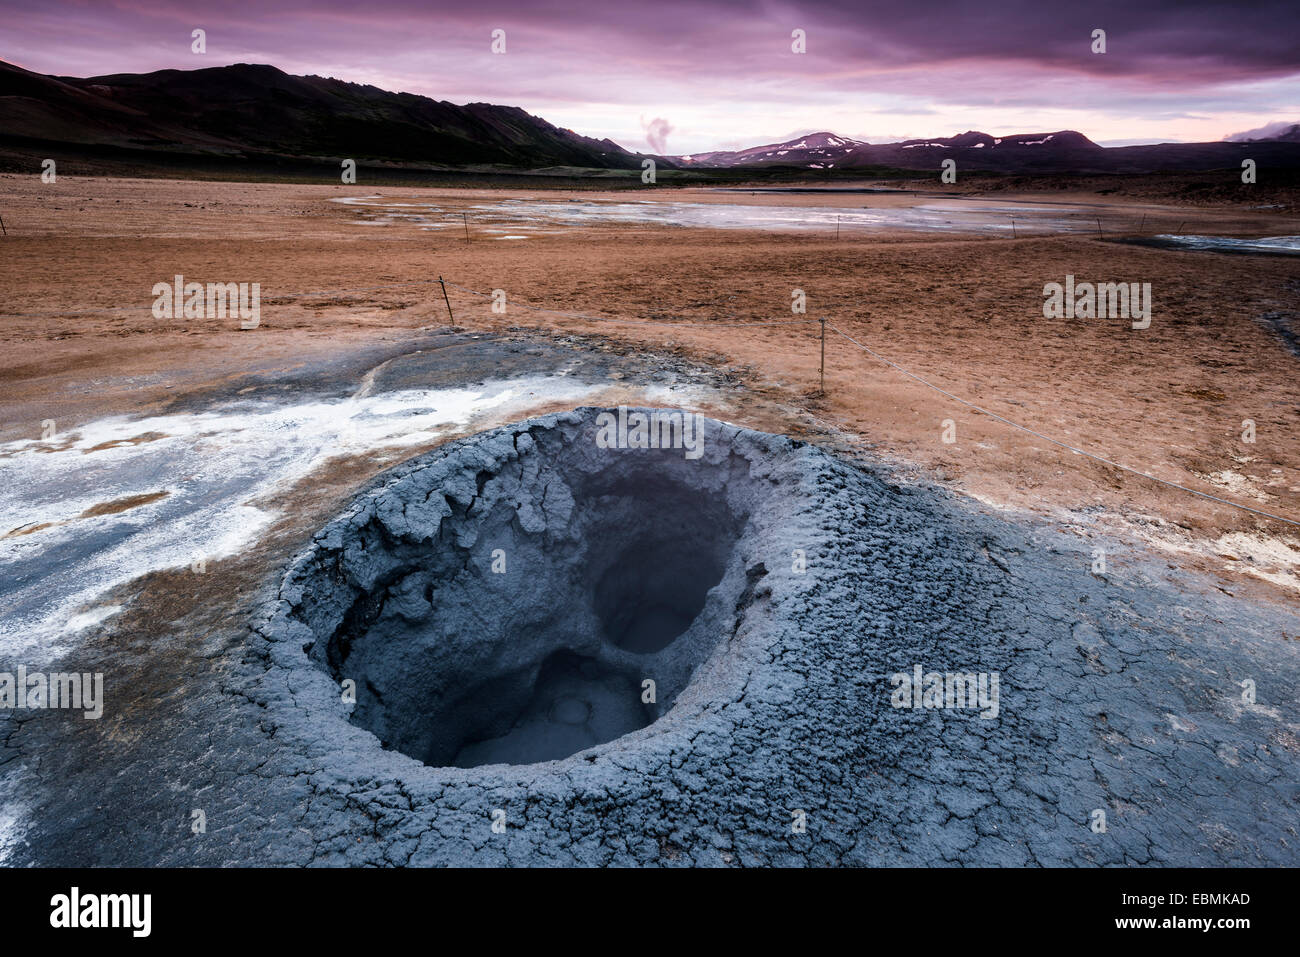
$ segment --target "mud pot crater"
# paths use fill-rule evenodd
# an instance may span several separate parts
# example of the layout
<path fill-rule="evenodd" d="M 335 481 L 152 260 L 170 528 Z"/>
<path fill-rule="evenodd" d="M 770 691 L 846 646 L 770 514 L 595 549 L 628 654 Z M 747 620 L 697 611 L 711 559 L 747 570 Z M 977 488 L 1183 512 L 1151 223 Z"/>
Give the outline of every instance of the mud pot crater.
<path fill-rule="evenodd" d="M 521 423 L 443 447 L 390 472 L 321 533 L 285 576 L 280 610 L 269 626 L 288 638 L 338 687 L 355 681 L 355 701 L 346 718 L 388 748 L 433 767 L 531 764 L 563 759 L 602 745 L 631 748 L 682 699 L 692 696 L 707 707 L 711 682 L 692 680 L 708 661 L 723 672 L 730 644 L 762 606 L 769 566 L 789 551 L 771 540 L 769 516 L 790 517 L 789 500 L 800 477 L 790 463 L 801 443 L 694 416 L 701 448 L 698 458 L 682 449 L 603 448 L 597 443 L 599 409 L 583 409 Z M 665 410 L 632 410 L 665 417 Z"/>

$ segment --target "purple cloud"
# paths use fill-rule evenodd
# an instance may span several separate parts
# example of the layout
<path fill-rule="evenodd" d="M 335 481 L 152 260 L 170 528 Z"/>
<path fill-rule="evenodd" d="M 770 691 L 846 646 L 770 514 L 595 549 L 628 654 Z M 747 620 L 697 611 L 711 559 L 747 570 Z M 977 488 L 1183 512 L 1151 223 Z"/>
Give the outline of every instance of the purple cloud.
<path fill-rule="evenodd" d="M 575 0 L 481 0 L 471 5 L 445 0 L 229 0 L 220 5 L 174 0 L 121 0 L 91 5 L 83 0 L 0 0 L 0 58 L 40 72 L 82 76 L 263 61 L 293 73 L 316 73 L 459 102 L 486 101 L 516 105 L 580 132 L 665 151 L 669 131 L 678 150 L 709 150 L 724 142 L 772 142 L 790 128 L 825 129 L 876 140 L 899 128 L 940 136 L 976 126 L 1007 132 L 1076 126 L 1095 138 L 1209 139 L 1291 115 L 1300 99 L 1300 44 L 1295 44 L 1295 0 L 1254 0 L 1249 4 L 1195 0 L 1102 0 L 1066 7 L 1035 0 L 930 0 L 922 5 L 880 0 L 665 0 L 652 4 L 597 4 Z M 207 30 L 207 54 L 192 54 L 190 32 Z M 492 30 L 507 31 L 508 53 L 491 53 Z M 1107 53 L 1091 53 L 1092 30 L 1106 30 Z M 807 53 L 791 51 L 793 29 L 807 32 Z M 656 116 L 644 129 L 637 117 Z"/>

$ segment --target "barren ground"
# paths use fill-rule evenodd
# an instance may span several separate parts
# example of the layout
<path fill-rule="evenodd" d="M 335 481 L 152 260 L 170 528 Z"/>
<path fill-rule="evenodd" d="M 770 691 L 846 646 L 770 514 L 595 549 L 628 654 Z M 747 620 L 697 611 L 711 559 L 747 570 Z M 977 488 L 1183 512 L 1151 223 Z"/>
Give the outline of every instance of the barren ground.
<path fill-rule="evenodd" d="M 451 325 L 438 285 L 418 284 L 440 276 L 471 290 L 506 290 L 507 314 L 492 314 L 488 300 L 450 289 L 455 327 L 479 331 L 534 330 L 603 338 L 614 351 L 649 350 L 665 361 L 702 360 L 741 386 L 728 416 L 747 427 L 800 433 L 801 411 L 859 438 L 863 445 L 995 506 L 1037 512 L 1087 535 L 1104 529 L 1169 550 L 1170 561 L 1218 573 L 1228 591 L 1293 598 L 1300 553 L 1295 527 L 1188 494 L 1079 456 L 975 412 L 886 366 L 831 331 L 826 342 L 826 394 L 817 396 L 819 351 L 815 324 L 737 328 L 726 323 L 791 319 L 791 289 L 806 290 L 809 311 L 937 386 L 1039 432 L 1158 477 L 1281 516 L 1300 518 L 1297 358 L 1277 331 L 1300 316 L 1300 273 L 1295 258 L 1176 252 L 1125 245 L 1111 237 L 1174 231 L 1229 235 L 1296 234 L 1300 220 L 1277 211 L 1133 206 L 1096 194 L 997 196 L 997 203 L 1059 199 L 1094 211 L 1107 235 L 1019 238 L 878 231 L 842 235 L 598 225 L 542 231 L 525 241 L 499 241 L 470 215 L 470 243 L 459 230 L 430 231 L 408 221 L 363 227 L 358 209 L 327 200 L 376 193 L 363 187 L 62 178 L 51 187 L 33 177 L 0 177 L 6 228 L 1 266 L 3 440 L 38 439 L 42 421 L 53 418 L 61 431 L 110 414 L 143 414 L 238 385 L 251 371 L 305 369 L 376 345 L 398 353 L 425 330 Z M 151 287 L 179 273 L 189 280 L 261 282 L 261 328 L 240 332 L 237 321 L 153 319 Z M 1042 286 L 1071 273 L 1079 280 L 1151 282 L 1154 307 L 1151 328 L 1137 332 L 1123 320 L 1042 318 Z M 709 189 L 653 193 L 675 201 L 892 207 L 936 198 L 877 194 L 726 195 Z M 380 189 L 386 202 L 440 202 L 452 208 L 505 197 L 600 200 L 601 194 Z M 591 322 L 523 309 L 524 304 L 581 312 L 611 321 Z M 1241 441 L 1245 419 L 1255 421 L 1257 442 Z M 956 424 L 956 443 L 940 440 L 947 419 Z"/>
<path fill-rule="evenodd" d="M 847 231 L 844 235 L 594 224 L 539 229 L 515 241 L 477 206 L 509 197 L 599 203 L 603 195 L 382 190 L 382 201 L 466 209 L 471 235 L 402 218 L 375 225 L 373 211 L 328 200 L 377 192 L 357 187 L 0 177 L 0 337 L 1 651 L 8 660 L 108 676 L 104 721 L 57 711 L 0 713 L 0 860 L 20 864 L 850 863 L 855 864 L 1294 864 L 1299 540 L 1294 526 L 1115 469 L 979 413 L 856 348 L 839 330 L 947 392 L 1065 443 L 1184 486 L 1283 517 L 1300 518 L 1297 361 L 1300 284 L 1294 257 L 1175 252 L 1115 241 L 1140 234 L 1296 235 L 1300 221 L 1276 211 L 1122 205 L 1101 194 L 998 196 L 992 204 L 1062 202 L 1100 220 L 1105 236 Z M 738 559 L 730 587 L 752 571 L 767 583 L 738 598 L 735 638 L 671 713 L 650 727 L 559 762 L 439 768 L 385 749 L 348 719 L 332 679 L 302 654 L 302 635 L 267 625 L 286 600 L 284 570 L 322 528 L 347 528 L 346 502 L 384 470 L 456 438 L 552 411 L 617 404 L 682 406 L 764 432 L 799 491 L 756 511 L 773 544 Z M 1002 674 L 1006 705 L 996 721 L 886 707 L 890 673 L 923 665 Z M 1151 328 L 1108 319 L 1043 319 L 1042 286 L 1065 278 L 1152 283 Z M 152 317 L 152 286 L 179 273 L 189 281 L 261 283 L 261 323 Z M 669 201 L 892 208 L 969 199 L 893 194 L 738 194 L 664 190 Z M 517 453 L 521 437 L 509 428 L 402 465 L 461 462 L 430 484 L 474 491 L 485 475 L 480 443 Z M 543 609 L 556 593 L 531 572 L 511 581 L 518 607 Z M 770 558 L 798 546 L 823 574 L 795 575 Z M 828 317 L 825 393 L 819 392 L 819 326 L 791 319 Z M 510 808 L 510 834 L 498 842 L 487 829 L 493 808 Z M 197 575 L 188 548 L 226 540 Z M 791 808 L 809 809 L 808 834 L 788 834 Z M 794 288 L 807 292 L 807 317 L 789 311 Z M 1095 546 L 1107 552 L 1106 574 L 1088 573 Z M 1110 814 L 1106 833 L 1088 827 L 1097 808 Z M 205 810 L 208 833 L 191 832 L 194 809 Z M 499 289 L 507 295 L 504 315 L 483 295 Z M 794 447 L 793 435 L 837 453 Z"/>

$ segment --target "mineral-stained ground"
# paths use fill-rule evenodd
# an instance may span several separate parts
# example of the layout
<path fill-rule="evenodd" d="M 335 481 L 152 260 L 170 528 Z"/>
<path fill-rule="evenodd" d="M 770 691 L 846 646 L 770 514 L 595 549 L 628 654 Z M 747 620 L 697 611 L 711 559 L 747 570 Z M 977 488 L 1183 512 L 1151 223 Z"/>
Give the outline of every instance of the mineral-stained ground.
<path fill-rule="evenodd" d="M 1144 233 L 1256 237 L 1300 232 L 1287 210 L 1159 206 L 1082 193 L 1054 197 L 1097 232 L 743 231 L 592 222 L 505 242 L 479 206 L 530 197 L 467 191 L 386 191 L 383 202 L 438 201 L 468 226 L 446 231 L 337 201 L 372 188 L 60 177 L 56 191 L 29 176 L 3 176 L 7 235 L 0 263 L 0 668 L 104 674 L 104 713 L 0 708 L 0 860 L 9 865 L 850 864 L 1294 865 L 1300 862 L 1300 630 L 1293 526 L 1085 458 L 952 400 L 956 394 L 1039 432 L 1225 500 L 1295 519 L 1300 495 L 1294 332 L 1300 301 L 1293 259 L 1132 245 Z M 154 317 L 148 291 L 176 275 L 263 284 L 261 326 Z M 1152 282 L 1152 325 L 1043 317 L 1042 287 L 1065 278 Z M 703 452 L 600 447 L 597 416 L 625 405 L 703 414 Z M 804 290 L 809 311 L 952 394 L 939 393 L 829 333 L 823 383 L 817 323 L 790 324 L 792 289 Z M 920 676 L 974 676 L 974 707 L 915 707 Z M 934 203 L 920 195 L 863 198 L 872 215 Z M 767 198 L 695 190 L 673 201 L 763 205 Z M 463 288 L 508 293 L 508 314 Z M 546 195 L 576 209 L 605 197 Z M 830 210 L 844 196 L 800 199 Z"/>

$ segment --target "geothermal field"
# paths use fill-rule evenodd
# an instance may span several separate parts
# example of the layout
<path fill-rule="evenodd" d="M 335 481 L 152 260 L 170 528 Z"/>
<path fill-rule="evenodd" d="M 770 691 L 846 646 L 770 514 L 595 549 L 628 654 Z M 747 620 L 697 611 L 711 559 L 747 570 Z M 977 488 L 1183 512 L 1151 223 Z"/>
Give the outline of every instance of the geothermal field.
<path fill-rule="evenodd" d="M 571 189 L 326 185 L 1 175 L 0 657 L 49 678 L 44 705 L 0 713 L 0 856 L 16 865 L 1294 865 L 1300 861 L 1300 441 L 1300 219 L 1286 203 L 1218 204 L 1084 188 L 995 192 L 869 180 L 817 187 Z M 209 283 L 246 283 L 244 307 L 212 316 Z M 56 676 L 78 677 L 82 713 L 54 706 L 71 692 Z"/>

